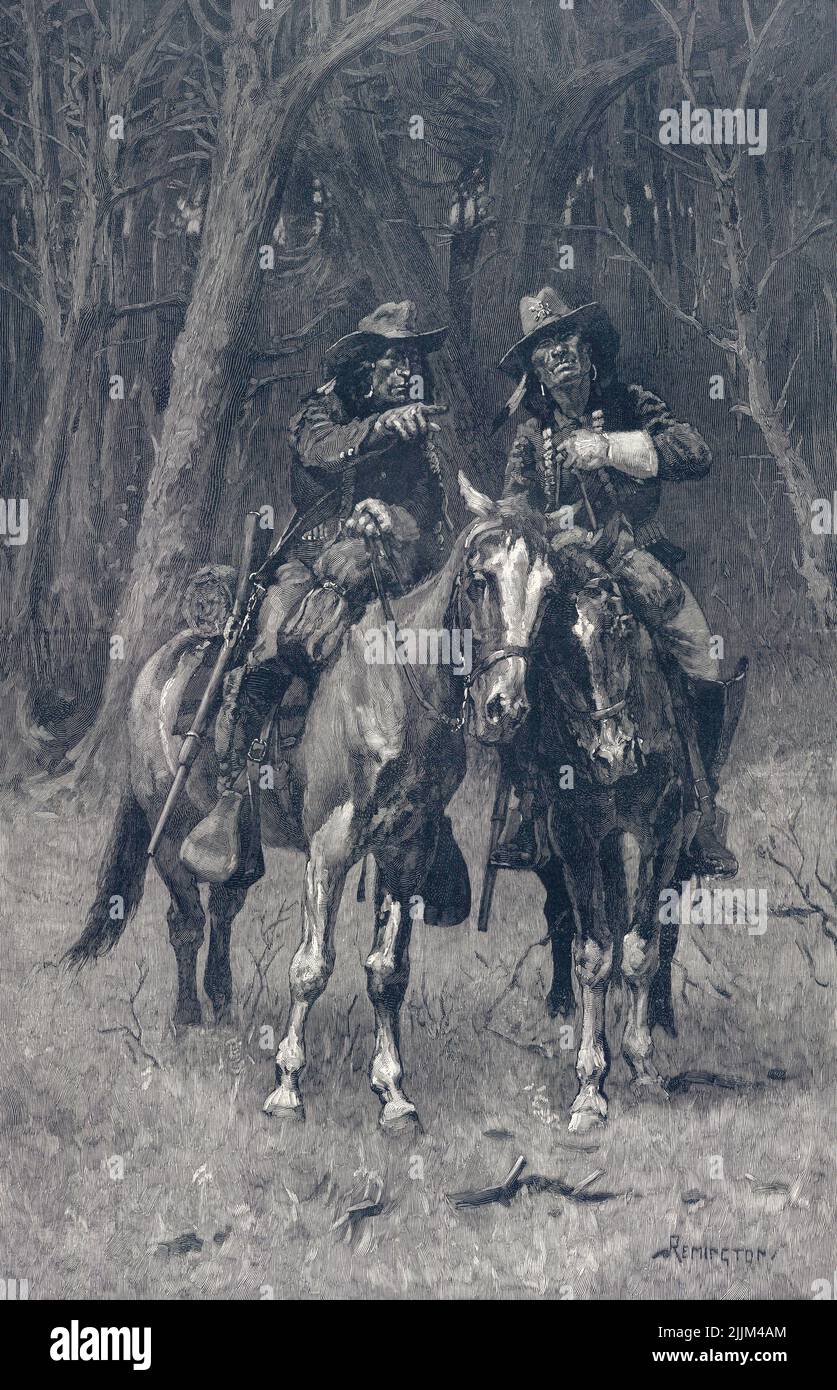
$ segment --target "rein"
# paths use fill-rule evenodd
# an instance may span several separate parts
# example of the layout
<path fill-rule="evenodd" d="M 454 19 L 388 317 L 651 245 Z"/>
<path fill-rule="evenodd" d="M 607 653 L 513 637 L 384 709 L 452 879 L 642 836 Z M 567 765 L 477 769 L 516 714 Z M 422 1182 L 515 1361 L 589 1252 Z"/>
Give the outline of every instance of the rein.
<path fill-rule="evenodd" d="M 517 645 L 508 645 L 495 648 L 463 677 L 463 695 L 459 714 L 454 717 L 441 710 L 426 697 L 411 665 L 407 662 L 398 663 L 405 680 L 420 706 L 435 719 L 444 724 L 453 732 L 459 732 L 464 729 L 467 717 L 467 705 L 470 688 L 476 679 L 498 662 L 511 657 L 520 657 L 526 661 L 530 653 L 528 647 Z M 398 639 L 400 631 L 381 573 L 374 545 L 370 543 L 368 547 L 371 569 L 376 591 L 386 619 L 392 626 Z M 393 572 L 397 576 L 397 570 L 388 543 L 380 532 L 376 538 Z M 461 573 L 457 576 L 456 589 L 457 620 L 461 630 Z M 478 526 L 466 537 L 465 552 L 474 539 Z"/>
<path fill-rule="evenodd" d="M 622 711 L 626 705 L 626 699 L 622 699 L 609 706 L 599 709 L 580 709 L 573 705 L 558 691 L 562 703 L 570 712 L 594 721 L 600 721 Z"/>
<path fill-rule="evenodd" d="M 426 697 L 411 666 L 407 663 L 399 664 L 402 673 L 416 700 L 425 711 L 448 728 L 452 732 L 461 732 L 464 728 L 467 716 L 468 679 L 464 685 L 462 702 L 459 714 L 454 717 L 441 710 Z M 371 543 L 368 548 L 371 568 L 376 591 L 388 623 L 392 624 L 397 637 L 401 634 L 384 584 L 374 547 Z M 378 537 L 388 561 L 390 556 L 383 538 Z"/>

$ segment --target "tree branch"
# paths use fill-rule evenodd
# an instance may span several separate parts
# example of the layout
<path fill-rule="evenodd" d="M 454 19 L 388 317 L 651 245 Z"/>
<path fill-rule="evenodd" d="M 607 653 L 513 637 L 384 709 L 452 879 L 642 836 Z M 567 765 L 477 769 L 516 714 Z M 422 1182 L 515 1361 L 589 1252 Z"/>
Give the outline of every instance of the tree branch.
<path fill-rule="evenodd" d="M 135 48 L 128 58 L 122 71 L 123 77 L 127 78 L 135 89 L 139 86 L 150 60 L 169 31 L 181 10 L 181 0 L 168 0 L 161 9 L 146 39 Z"/>
<path fill-rule="evenodd" d="M 491 36 L 469 18 L 454 0 L 433 0 L 432 9 L 434 14 L 446 22 L 458 37 L 467 56 L 477 65 L 493 75 L 510 95 L 514 91 L 516 83 L 516 72 L 507 50 L 499 44 L 496 38 Z"/>
<path fill-rule="evenodd" d="M 772 259 L 757 286 L 757 292 L 760 297 L 780 262 L 789 256 L 799 251 L 816 236 L 826 231 L 834 225 L 834 219 L 829 219 L 813 227 L 809 227 L 798 239 Z"/>
<path fill-rule="evenodd" d="M 54 142 L 74 156 L 84 166 L 84 162 L 78 151 L 49 132 L 26 121 L 4 112 L 0 117 L 3 121 L 7 120 L 16 125 L 32 130 L 43 138 Z M 2 137 L 4 142 L 6 137 Z"/>
<path fill-rule="evenodd" d="M 186 300 L 181 296 L 173 296 L 162 299 L 113 307 L 109 316 L 112 322 L 129 315 L 156 311 L 169 308 L 186 309 Z"/>
<path fill-rule="evenodd" d="M 230 39 L 230 33 L 215 26 L 203 10 L 199 0 L 187 0 L 189 9 L 201 32 L 211 39 L 214 43 L 223 48 Z"/>
<path fill-rule="evenodd" d="M 335 27 L 324 47 L 312 53 L 293 68 L 286 79 L 278 79 L 276 84 L 277 96 L 287 99 L 288 85 L 293 93 L 288 103 L 287 116 L 300 120 L 306 115 L 330 80 L 338 73 L 345 63 L 358 57 L 373 45 L 399 21 L 421 9 L 428 0 L 388 0 L 384 3 L 373 1 L 347 21 Z"/>
<path fill-rule="evenodd" d="M 25 291 L 19 291 L 4 282 L 0 281 L 0 292 L 5 292 L 14 298 L 21 304 L 32 312 L 39 318 L 43 320 L 43 309 L 39 302 L 27 295 Z"/>
<path fill-rule="evenodd" d="M 210 159 L 209 155 L 197 151 L 173 157 L 165 169 L 150 176 L 140 183 L 115 191 L 112 195 L 103 209 L 101 216 L 107 216 L 116 204 L 122 199 L 136 195 L 157 182 L 169 177 L 175 172 L 175 165 L 184 162 L 204 162 Z"/>
<path fill-rule="evenodd" d="M 693 22 L 694 11 L 690 17 L 687 35 L 685 39 L 674 16 L 660 0 L 650 0 L 654 7 L 665 21 L 675 38 L 677 70 L 681 85 L 688 99 L 694 108 L 700 106 L 700 101 L 691 78 L 690 68 L 694 30 Z M 702 146 L 703 156 L 716 181 L 723 181 L 728 173 L 723 164 L 708 146 Z M 779 0 L 780 4 L 785 0 Z"/>
<path fill-rule="evenodd" d="M 789 370 L 781 393 L 776 405 L 774 414 L 776 419 L 780 419 L 785 407 L 788 391 L 793 374 L 802 354 L 801 349 L 793 361 Z"/>
<path fill-rule="evenodd" d="M 84 0 L 85 6 L 93 19 L 95 28 L 100 35 L 106 35 L 108 30 L 99 13 L 94 0 Z"/>
<path fill-rule="evenodd" d="M 721 336 L 718 331 L 712 329 L 692 314 L 686 312 L 667 297 L 661 288 L 651 270 L 614 231 L 591 224 L 570 224 L 566 231 L 586 231 L 611 237 L 621 248 L 627 260 L 634 264 L 647 279 L 656 297 L 679 321 L 697 330 L 716 346 L 725 351 L 735 351 L 737 344 L 735 339 Z"/>
<path fill-rule="evenodd" d="M 0 154 L 4 155 L 10 163 L 18 172 L 28 184 L 32 185 L 36 180 L 36 176 L 12 149 L 1 129 L 0 132 Z"/>
<path fill-rule="evenodd" d="M 751 42 L 751 49 L 739 89 L 737 100 L 737 106 L 743 108 L 746 103 L 750 87 L 765 40 L 773 24 L 788 0 L 779 0 L 764 24 L 754 43 Z M 748 29 L 748 37 L 752 24 L 751 17 Z"/>
<path fill-rule="evenodd" d="M 675 151 L 669 146 L 661 145 L 656 141 L 642 132 L 635 129 L 626 129 L 623 134 L 637 137 L 648 143 L 664 157 L 672 159 L 685 166 L 689 171 L 689 176 L 695 181 L 713 187 L 712 182 L 697 172 L 702 166 Z"/>

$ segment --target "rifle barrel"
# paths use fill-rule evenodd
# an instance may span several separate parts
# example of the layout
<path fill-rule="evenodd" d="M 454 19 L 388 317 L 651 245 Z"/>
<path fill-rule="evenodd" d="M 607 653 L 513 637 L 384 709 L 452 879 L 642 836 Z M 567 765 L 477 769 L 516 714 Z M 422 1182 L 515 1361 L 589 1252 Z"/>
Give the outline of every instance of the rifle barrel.
<path fill-rule="evenodd" d="M 176 774 L 149 844 L 148 856 L 154 856 L 173 810 L 182 792 L 200 747 L 202 736 L 212 706 L 234 652 L 236 641 L 234 632 L 231 641 L 225 640 L 215 662 L 202 698 L 189 730 L 181 743 Z M 252 560 L 259 514 L 254 511 L 246 515 L 238 582 L 231 617 L 236 622 L 241 618 L 249 594 Z"/>

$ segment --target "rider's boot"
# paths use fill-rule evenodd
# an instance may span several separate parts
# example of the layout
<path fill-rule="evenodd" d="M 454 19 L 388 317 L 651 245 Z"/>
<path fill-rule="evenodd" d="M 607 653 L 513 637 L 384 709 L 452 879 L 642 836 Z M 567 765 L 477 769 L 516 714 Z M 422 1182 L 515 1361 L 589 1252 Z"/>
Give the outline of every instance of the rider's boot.
<path fill-rule="evenodd" d="M 728 754 L 743 703 L 747 664 L 745 659 L 740 665 L 735 677 L 729 681 L 691 680 L 689 687 L 689 711 L 691 728 L 684 731 L 692 761 L 694 787 L 701 818 L 689 846 L 685 851 L 681 863 L 683 874 L 724 877 L 736 877 L 739 868 L 737 859 L 723 842 L 715 800 L 720 770 Z"/>
<path fill-rule="evenodd" d="M 250 887 L 264 875 L 257 797 L 252 796 L 251 780 L 265 754 L 261 736 L 264 724 L 284 692 L 281 677 L 263 670 L 237 668 L 226 685 L 223 703 L 216 722 L 216 750 L 219 759 L 218 800 L 215 806 L 184 840 L 179 859 L 201 881 L 226 884 L 232 887 Z M 248 760 L 252 764 L 248 778 Z"/>

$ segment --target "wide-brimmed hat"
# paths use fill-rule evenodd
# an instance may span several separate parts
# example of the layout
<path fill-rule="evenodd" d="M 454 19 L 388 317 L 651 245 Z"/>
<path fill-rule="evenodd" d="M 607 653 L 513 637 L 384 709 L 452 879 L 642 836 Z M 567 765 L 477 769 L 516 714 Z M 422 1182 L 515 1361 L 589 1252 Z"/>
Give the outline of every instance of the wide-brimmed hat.
<path fill-rule="evenodd" d="M 355 331 L 342 337 L 333 344 L 326 354 L 326 360 L 333 367 L 367 346 L 379 349 L 383 342 L 417 342 L 427 352 L 433 351 L 439 347 L 447 332 L 447 327 L 424 331 L 418 331 L 416 303 L 408 300 L 401 302 L 389 302 L 382 304 L 365 317 L 361 319 Z"/>
<path fill-rule="evenodd" d="M 562 337 L 577 331 L 589 341 L 595 355 L 605 361 L 615 358 L 619 344 L 619 336 L 606 311 L 595 300 L 573 309 L 550 287 L 545 287 L 535 295 L 524 296 L 520 302 L 520 316 L 523 335 L 504 356 L 498 365 L 501 370 L 511 375 L 518 375 L 528 369 L 533 349 L 542 338 L 557 335 Z"/>

